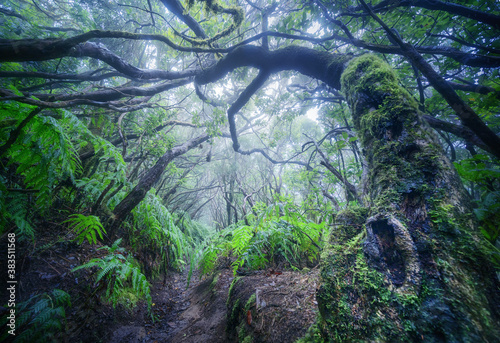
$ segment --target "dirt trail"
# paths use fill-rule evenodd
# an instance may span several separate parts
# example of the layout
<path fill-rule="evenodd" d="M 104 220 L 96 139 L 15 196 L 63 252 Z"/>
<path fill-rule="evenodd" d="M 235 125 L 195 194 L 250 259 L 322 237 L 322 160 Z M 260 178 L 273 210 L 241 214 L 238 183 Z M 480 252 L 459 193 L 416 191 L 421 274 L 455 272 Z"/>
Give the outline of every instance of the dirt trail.
<path fill-rule="evenodd" d="M 216 277 L 200 280 L 194 275 L 188 289 L 186 291 L 187 273 L 170 275 L 166 283 L 158 282 L 153 285 L 152 296 L 154 305 L 153 312 L 156 317 L 154 322 L 144 313 L 129 317 L 128 323 L 126 318 L 117 318 L 120 324 L 113 327 L 109 342 L 114 343 L 151 342 L 194 343 L 204 342 L 213 343 L 226 341 L 225 331 L 226 325 L 226 303 L 229 287 L 233 278 L 231 270 L 223 270 Z"/>
<path fill-rule="evenodd" d="M 120 324 L 113 328 L 110 343 L 151 342 L 194 343 L 252 342 L 293 342 L 306 335 L 309 327 L 314 324 L 317 308 L 315 297 L 319 274 L 319 270 L 287 271 L 282 272 L 271 270 L 253 272 L 249 275 L 234 278 L 231 269 L 223 269 L 214 276 L 201 281 L 195 276 L 190 286 L 186 291 L 186 274 L 171 275 L 165 285 L 158 283 L 153 286 L 154 313 L 158 319 L 154 322 L 144 316 L 134 316 L 128 324 L 125 318 L 116 318 Z"/>
<path fill-rule="evenodd" d="M 226 304 L 229 288 L 233 278 L 231 270 L 223 270 L 214 277 L 198 283 L 189 292 L 190 305 L 188 309 L 180 314 L 179 320 L 188 324 L 179 328 L 172 337 L 172 342 L 192 343 L 205 342 L 209 343 L 226 342 L 226 325 L 227 309 Z"/>
<path fill-rule="evenodd" d="M 51 291 L 56 288 L 67 291 L 71 296 L 72 306 L 67 309 L 65 330 L 57 337 L 60 342 L 103 343 L 170 342 L 174 343 L 277 342 L 294 342 L 305 335 L 308 328 L 315 322 L 317 307 L 315 295 L 319 280 L 318 269 L 295 271 L 264 270 L 251 272 L 244 276 L 233 277 L 232 269 L 220 269 L 214 276 L 200 280 L 196 271 L 192 278 L 190 286 L 186 289 L 187 273 L 169 272 L 165 280 L 158 280 L 152 285 L 153 321 L 143 305 L 131 311 L 118 304 L 114 310 L 111 305 L 102 302 L 95 290 L 96 285 L 93 281 L 92 271 L 88 270 L 72 273 L 73 268 L 84 263 L 88 256 L 99 256 L 97 247 L 61 242 L 35 256 L 21 253 L 28 247 L 19 246 L 20 256 L 24 256 L 19 263 L 19 300 L 24 301 L 35 295 Z M 41 246 L 55 240 L 47 229 L 47 235 L 38 241 Z"/>

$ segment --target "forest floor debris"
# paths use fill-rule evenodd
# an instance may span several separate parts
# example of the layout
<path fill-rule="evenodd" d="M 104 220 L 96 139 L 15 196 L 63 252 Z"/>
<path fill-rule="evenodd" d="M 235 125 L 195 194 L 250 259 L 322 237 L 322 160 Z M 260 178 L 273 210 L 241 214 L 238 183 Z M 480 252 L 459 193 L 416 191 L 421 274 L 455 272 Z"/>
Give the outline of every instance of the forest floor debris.
<path fill-rule="evenodd" d="M 278 272 L 272 269 L 254 272 L 250 275 L 236 279 L 232 285 L 227 307 L 229 312 L 228 323 L 228 342 L 294 342 L 305 335 L 307 331 L 315 321 L 317 314 L 316 290 L 319 285 L 319 270 L 305 268 L 301 271 L 288 271 Z"/>
<path fill-rule="evenodd" d="M 319 271 L 315 269 L 311 270 L 277 272 L 273 270 L 257 271 L 244 276 L 233 277 L 232 269 L 224 269 L 218 271 L 215 275 L 201 280 L 195 275 L 186 290 L 186 273 L 171 274 L 165 285 L 159 281 L 153 285 L 153 311 L 156 319 L 153 323 L 144 311 L 126 319 L 117 317 L 115 325 L 110 329 L 111 343 L 151 342 L 200 343 L 243 342 L 247 336 L 251 336 L 253 342 L 293 342 L 305 335 L 307 330 L 315 322 L 317 307 L 315 295 L 318 284 Z"/>
<path fill-rule="evenodd" d="M 35 254 L 26 254 L 19 262 L 21 301 L 57 288 L 70 293 L 72 306 L 66 309 L 66 330 L 57 339 L 63 342 L 109 342 L 114 343 L 153 342 L 194 343 L 242 342 L 249 335 L 253 342 L 293 342 L 303 336 L 315 320 L 317 308 L 315 294 L 318 284 L 319 270 L 305 268 L 301 271 L 278 271 L 270 269 L 252 272 L 244 276 L 234 276 L 230 268 L 218 270 L 213 276 L 200 278 L 195 271 L 190 284 L 187 288 L 187 269 L 182 273 L 169 270 L 166 278 L 161 277 L 152 284 L 151 292 L 153 305 L 152 312 L 148 312 L 145 304 L 140 304 L 134 309 L 130 310 L 119 304 L 113 309 L 111 305 L 101 302 L 98 297 L 90 270 L 71 273 L 73 268 L 84 263 L 89 259 L 106 253 L 96 246 L 80 245 L 61 241 L 46 249 L 35 249 L 30 245 L 19 247 L 20 251 L 35 251 Z M 38 237 L 39 248 L 55 239 L 49 229 L 43 237 Z"/>

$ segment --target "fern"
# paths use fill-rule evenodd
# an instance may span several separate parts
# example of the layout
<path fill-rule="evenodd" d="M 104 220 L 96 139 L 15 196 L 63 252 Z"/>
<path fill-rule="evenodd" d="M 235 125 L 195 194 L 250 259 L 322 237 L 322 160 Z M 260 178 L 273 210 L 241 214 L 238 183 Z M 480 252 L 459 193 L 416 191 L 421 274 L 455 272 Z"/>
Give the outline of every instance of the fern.
<path fill-rule="evenodd" d="M 131 233 L 131 244 L 139 251 L 146 252 L 152 258 L 156 257 L 155 270 L 158 271 L 163 267 L 167 267 L 172 266 L 179 269 L 183 267 L 185 257 L 189 252 L 190 246 L 183 232 L 175 225 L 173 217 L 165 206 L 161 203 L 161 199 L 154 194 L 156 190 L 152 189 L 148 193 L 143 201 L 133 210 L 135 231 Z"/>
<path fill-rule="evenodd" d="M 145 299 L 150 310 L 152 303 L 150 291 L 150 285 L 143 273 L 141 272 L 137 262 L 131 255 L 126 256 L 126 249 L 119 247 L 122 239 L 118 239 L 111 247 L 106 246 L 99 249 L 106 249 L 109 253 L 101 258 L 96 258 L 91 260 L 85 264 L 73 269 L 72 272 L 82 269 L 97 267 L 98 271 L 95 274 L 95 283 L 99 284 L 101 280 L 105 280 L 106 285 L 105 300 L 112 303 L 113 307 L 120 303 L 128 308 L 134 308 L 139 299 Z"/>
<path fill-rule="evenodd" d="M 16 163 L 17 167 L 17 174 L 23 177 L 24 186 L 31 189 L 38 190 L 36 202 L 39 209 L 48 209 L 52 202 L 53 191 L 57 182 L 69 178 L 74 180 L 74 174 L 78 167 L 76 150 L 64 128 L 59 121 L 49 116 L 39 115 L 32 119 L 25 129 L 24 132 L 12 146 L 9 152 L 10 163 Z"/>
<path fill-rule="evenodd" d="M 3 214 L 0 220 L 1 227 L 5 228 L 5 222 L 8 221 L 13 223 L 16 227 L 16 235 L 20 241 L 28 239 L 34 239 L 34 230 L 31 221 L 30 203 L 27 195 L 25 194 L 13 192 L 8 192 L 2 182 L 4 180 L 0 176 L 0 213 Z M 2 235 L 4 230 L 1 230 Z"/>
<path fill-rule="evenodd" d="M 232 264 L 234 273 L 243 268 L 251 270 L 259 269 L 269 265 L 273 265 L 285 262 L 292 268 L 297 268 L 304 259 L 312 262 L 318 259 L 320 251 L 320 240 L 324 232 L 326 223 L 317 224 L 300 215 L 300 210 L 288 199 L 282 198 L 269 206 L 258 205 L 253 209 L 257 214 L 254 225 L 237 225 L 227 228 L 213 237 L 206 244 L 200 257 L 199 266 L 202 275 L 213 271 L 221 257 L 231 254 L 236 258 Z"/>
<path fill-rule="evenodd" d="M 69 294 L 59 289 L 55 289 L 50 293 L 44 293 L 33 297 L 26 301 L 16 305 L 16 335 L 13 342 L 17 343 L 32 342 L 53 342 L 59 333 L 64 331 L 66 313 L 65 312 L 66 308 L 70 307 L 71 303 Z M 6 322 L 5 318 L 1 324 L 4 326 Z M 1 340 L 6 339 L 6 336 L 1 337 Z"/>
<path fill-rule="evenodd" d="M 74 229 L 77 236 L 75 239 L 80 245 L 86 238 L 90 244 L 97 244 L 97 234 L 102 240 L 103 238 L 102 232 L 106 233 L 98 217 L 90 215 L 91 216 L 87 216 L 80 214 L 75 214 L 70 216 L 71 218 L 62 223 L 70 223 L 70 228 Z"/>
<path fill-rule="evenodd" d="M 82 189 L 85 195 L 77 200 L 82 204 L 94 204 L 101 194 L 111 181 L 115 182 L 115 187 L 122 184 L 127 184 L 126 177 L 126 165 L 118 149 L 108 141 L 98 136 L 94 135 L 84 123 L 70 112 L 63 112 L 61 125 L 70 137 L 74 137 L 72 142 L 74 146 L 80 149 L 88 145 L 92 146 L 100 162 L 113 163 L 114 165 L 112 171 L 101 171 L 90 177 L 70 178 L 77 187 Z M 76 171 L 84 171 L 76 155 L 75 154 Z"/>
<path fill-rule="evenodd" d="M 17 138 L 4 155 L 7 162 L 0 170 L 0 190 L 1 194 L 0 209 L 1 224 L 11 223 L 15 225 L 20 239 L 34 238 L 34 231 L 31 218 L 35 213 L 31 210 L 34 208 L 43 213 L 51 207 L 54 198 L 56 186 L 62 181 L 68 179 L 73 180 L 79 165 L 76 149 L 70 137 L 69 125 L 65 124 L 65 111 L 59 110 L 46 110 L 32 118 L 24 127 Z M 7 138 L 34 107 L 20 104 L 1 103 L 0 110 L 2 117 L 0 132 L 0 138 Z M 50 114 L 55 114 L 63 119 L 56 119 Z M 11 171 L 15 169 L 15 176 Z M 8 170 L 7 166 L 12 166 Z"/>

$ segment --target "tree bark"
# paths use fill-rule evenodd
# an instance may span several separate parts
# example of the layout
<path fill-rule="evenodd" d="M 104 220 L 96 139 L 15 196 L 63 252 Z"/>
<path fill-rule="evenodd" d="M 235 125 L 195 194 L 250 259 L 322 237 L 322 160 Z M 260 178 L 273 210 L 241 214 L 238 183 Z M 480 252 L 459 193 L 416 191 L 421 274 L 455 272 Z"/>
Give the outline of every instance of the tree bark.
<path fill-rule="evenodd" d="M 108 230 L 108 236 L 113 237 L 122 222 L 141 201 L 143 200 L 147 193 L 158 180 L 168 164 L 175 158 L 187 152 L 210 138 L 210 135 L 205 134 L 192 139 L 181 145 L 179 145 L 168 151 L 163 155 L 151 169 L 147 171 L 130 193 L 116 206 L 113 212 L 112 222 Z"/>
<path fill-rule="evenodd" d="M 472 214 L 469 199 L 456 172 L 439 145 L 437 138 L 419 114 L 417 102 L 398 84 L 396 76 L 385 62 L 371 55 L 364 55 L 351 61 L 342 76 L 342 89 L 347 98 L 370 171 L 367 180 L 365 199 L 368 208 L 347 209 L 336 216 L 338 226 L 332 231 L 328 246 L 322 255 L 322 284 L 317 295 L 322 320 L 320 326 L 325 336 L 342 341 L 494 342 L 499 336 L 498 321 L 500 316 L 498 288 L 499 284 L 490 261 L 484 251 L 484 241 L 477 236 L 478 229 Z"/>

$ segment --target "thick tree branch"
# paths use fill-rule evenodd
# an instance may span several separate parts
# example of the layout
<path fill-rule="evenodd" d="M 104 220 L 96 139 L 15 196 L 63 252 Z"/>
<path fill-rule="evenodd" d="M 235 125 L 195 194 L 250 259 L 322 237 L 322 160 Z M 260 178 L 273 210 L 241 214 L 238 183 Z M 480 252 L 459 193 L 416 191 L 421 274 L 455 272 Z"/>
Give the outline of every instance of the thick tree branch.
<path fill-rule="evenodd" d="M 257 68 L 261 70 L 265 70 L 271 74 L 286 70 L 294 70 L 306 75 L 316 78 L 330 85 L 335 88 L 340 89 L 340 76 L 344 68 L 344 64 L 352 58 L 351 56 L 329 53 L 298 46 L 290 46 L 273 51 L 268 51 L 261 47 L 249 45 L 239 47 L 227 55 L 214 66 L 203 71 L 195 77 L 195 81 L 201 85 L 214 82 L 222 78 L 230 72 L 239 67 L 249 66 Z"/>
<path fill-rule="evenodd" d="M 26 18 L 23 16 L 14 11 L 10 10 L 6 8 L 0 7 L 0 13 L 4 14 L 8 16 L 12 16 L 26 21 Z"/>
<path fill-rule="evenodd" d="M 347 37 L 334 34 L 330 36 L 322 38 L 315 38 L 290 34 L 268 31 L 256 35 L 247 39 L 240 43 L 232 47 L 219 52 L 229 52 L 235 49 L 264 37 L 275 37 L 296 40 L 306 41 L 318 44 L 332 40 L 336 40 L 354 45 L 354 46 L 372 51 L 387 54 L 396 54 L 403 55 L 403 51 L 400 47 L 392 45 L 386 45 L 369 43 L 359 39 L 354 38 L 350 33 Z M 444 46 L 417 46 L 416 49 L 419 53 L 437 55 L 442 55 L 451 58 L 460 63 L 468 66 L 475 67 L 494 68 L 500 66 L 500 57 L 496 56 L 475 54 L 464 52 L 452 47 Z M 331 21 L 337 25 L 343 25 L 341 22 L 330 17 Z"/>
<path fill-rule="evenodd" d="M 149 169 L 130 193 L 117 205 L 113 211 L 114 218 L 109 233 L 112 237 L 120 224 L 125 218 L 143 199 L 151 188 L 158 180 L 168 164 L 175 158 L 186 153 L 187 152 L 210 138 L 209 134 L 205 134 L 192 139 L 191 139 L 184 143 L 173 148 L 165 153 L 157 162 L 153 167 Z"/>
<path fill-rule="evenodd" d="M 142 80 L 163 79 L 171 80 L 193 76 L 196 74 L 196 69 L 188 69 L 181 72 L 176 72 L 161 70 L 155 70 L 141 69 L 131 65 L 120 57 L 113 53 L 101 44 L 98 44 L 90 42 L 86 42 L 75 47 L 71 55 L 74 57 L 80 57 L 84 56 L 98 59 L 106 63 L 114 68 L 118 71 L 134 79 Z"/>
<path fill-rule="evenodd" d="M 240 147 L 238 140 L 235 118 L 236 113 L 250 100 L 251 96 L 255 94 L 265 82 L 269 77 L 270 74 L 265 70 L 261 70 L 257 76 L 247 87 L 240 95 L 236 101 L 229 108 L 227 113 L 230 132 L 233 143 L 233 149 L 237 152 L 239 151 Z"/>
<path fill-rule="evenodd" d="M 463 138 L 467 142 L 471 143 L 488 152 L 492 153 L 491 149 L 478 137 L 469 128 L 451 123 L 440 120 L 429 115 L 422 115 L 423 119 L 425 119 L 430 126 L 435 129 L 451 133 L 458 137 Z"/>
<path fill-rule="evenodd" d="M 194 32 L 196 36 L 204 39 L 208 38 L 202 27 L 200 25 L 194 18 L 187 14 L 185 9 L 182 5 L 179 0 L 161 0 L 161 1 L 167 9 L 183 22 Z"/>
<path fill-rule="evenodd" d="M 383 27 L 386 32 L 401 48 L 404 52 L 405 57 L 409 59 L 411 63 L 415 65 L 426 77 L 430 84 L 442 95 L 445 100 L 453 109 L 464 125 L 471 129 L 490 149 L 497 158 L 500 158 L 500 139 L 482 120 L 457 94 L 453 89 L 425 60 L 415 49 L 412 45 L 404 43 L 371 9 L 363 0 L 358 0 L 376 21 Z"/>
<path fill-rule="evenodd" d="M 395 46 L 371 44 L 355 38 L 350 33 L 345 37 L 334 35 L 320 39 L 273 32 L 264 32 L 248 39 L 232 47 L 223 49 L 217 48 L 184 47 L 174 43 L 163 35 L 153 34 L 141 34 L 118 31 L 110 31 L 95 30 L 67 39 L 35 39 L 13 40 L 0 39 L 0 62 L 5 61 L 17 62 L 22 61 L 39 61 L 71 56 L 78 57 L 79 44 L 95 38 L 118 38 L 134 40 L 155 40 L 165 43 L 172 49 L 183 52 L 214 53 L 228 53 L 262 37 L 269 36 L 309 41 L 315 43 L 336 39 L 372 51 L 390 54 L 403 54 L 402 50 Z M 417 51 L 421 53 L 443 55 L 469 66 L 491 68 L 500 67 L 500 57 L 496 56 L 478 55 L 466 53 L 454 48 L 437 46 L 439 47 L 417 47 Z M 330 19 L 337 25 L 344 25 L 337 20 Z"/>
<path fill-rule="evenodd" d="M 496 97 L 500 99 L 500 92 L 495 89 L 495 88 L 482 85 L 472 84 L 466 84 L 454 82 L 449 81 L 448 83 L 453 89 L 468 92 L 472 92 L 476 93 L 483 94 L 495 93 Z"/>
<path fill-rule="evenodd" d="M 189 52 L 227 52 L 227 49 L 207 49 L 195 47 L 184 47 L 173 42 L 165 36 L 158 34 L 143 34 L 118 31 L 94 30 L 66 39 L 28 39 L 16 40 L 0 39 L 0 62 L 7 61 L 15 62 L 26 61 L 40 61 L 53 59 L 70 56 L 78 52 L 74 50 L 79 44 L 84 43 L 92 39 L 101 38 L 117 38 L 133 40 L 152 40 L 159 41 L 178 51 Z"/>
<path fill-rule="evenodd" d="M 59 74 L 43 72 L 12 71 L 0 71 L 0 77 L 34 78 L 38 78 L 58 80 L 65 80 L 88 81 L 98 81 L 113 77 L 119 77 L 130 78 L 130 76 L 121 73 L 115 72 L 111 72 L 103 74 L 98 74 L 94 76 L 95 72 L 90 73 L 76 74 Z"/>
<path fill-rule="evenodd" d="M 53 94 L 37 93 L 33 94 L 24 92 L 22 96 L 18 96 L 11 91 L 6 89 L 0 89 L 0 101 L 12 100 L 45 107 L 51 107 L 60 108 L 83 104 L 91 105 L 99 107 L 108 107 L 107 102 L 114 101 L 126 97 L 132 97 L 141 96 L 146 97 L 155 95 L 159 93 L 185 85 L 193 81 L 189 78 L 172 82 L 167 82 L 149 87 L 122 87 L 112 88 L 100 91 L 92 92 L 81 94 Z M 32 96 L 38 98 L 33 100 Z"/>
<path fill-rule="evenodd" d="M 443 11 L 485 23 L 497 29 L 500 29 L 500 16 L 466 7 L 462 5 L 450 2 L 444 2 L 436 0 L 385 0 L 372 7 L 373 12 L 382 12 L 395 7 L 419 7 L 427 9 Z M 361 6 L 355 9 L 359 11 L 362 7 Z"/>

